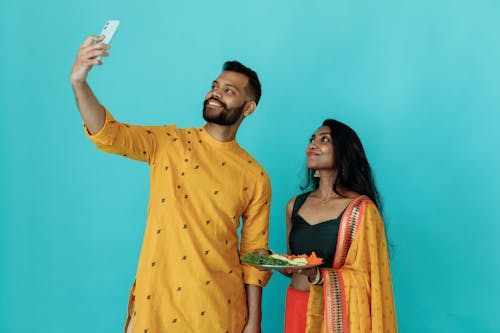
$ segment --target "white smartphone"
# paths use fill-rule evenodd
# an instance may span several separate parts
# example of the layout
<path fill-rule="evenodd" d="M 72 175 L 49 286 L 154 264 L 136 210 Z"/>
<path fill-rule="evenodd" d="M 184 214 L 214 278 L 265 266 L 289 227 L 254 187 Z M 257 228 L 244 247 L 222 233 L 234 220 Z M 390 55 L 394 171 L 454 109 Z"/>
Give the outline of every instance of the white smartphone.
<path fill-rule="evenodd" d="M 117 30 L 119 25 L 120 25 L 120 21 L 118 20 L 108 20 L 105 24 L 101 32 L 100 36 L 104 36 L 103 40 L 98 43 L 101 43 L 110 44 L 111 41 Z M 96 59 L 100 59 L 100 57 L 96 57 Z"/>
<path fill-rule="evenodd" d="M 100 35 L 100 36 L 104 36 L 104 40 L 100 42 L 107 44 L 110 43 L 120 24 L 120 20 L 110 20 L 105 23 L 105 24 Z"/>

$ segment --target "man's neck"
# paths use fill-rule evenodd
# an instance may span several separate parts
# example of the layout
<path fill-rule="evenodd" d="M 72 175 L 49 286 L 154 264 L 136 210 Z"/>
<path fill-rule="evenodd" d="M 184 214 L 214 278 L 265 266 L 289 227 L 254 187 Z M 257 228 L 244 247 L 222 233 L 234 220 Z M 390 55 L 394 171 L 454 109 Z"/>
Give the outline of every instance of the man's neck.
<path fill-rule="evenodd" d="M 239 123 L 238 125 L 226 126 L 220 125 L 213 123 L 207 122 L 204 127 L 208 134 L 218 141 L 225 142 L 234 140 L 236 135 L 237 130 L 239 126 Z"/>

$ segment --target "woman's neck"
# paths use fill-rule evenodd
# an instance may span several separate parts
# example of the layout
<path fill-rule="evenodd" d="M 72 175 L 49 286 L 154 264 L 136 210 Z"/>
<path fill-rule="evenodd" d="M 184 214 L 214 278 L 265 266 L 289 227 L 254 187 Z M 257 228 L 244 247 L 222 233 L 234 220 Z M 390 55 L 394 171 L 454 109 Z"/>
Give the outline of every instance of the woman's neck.
<path fill-rule="evenodd" d="M 317 194 L 320 199 L 329 199 L 335 197 L 339 197 L 340 195 L 334 192 L 333 187 L 334 182 L 337 176 L 337 172 L 332 170 L 322 170 L 318 172 L 320 176 L 319 179 L 319 185 L 317 190 Z"/>

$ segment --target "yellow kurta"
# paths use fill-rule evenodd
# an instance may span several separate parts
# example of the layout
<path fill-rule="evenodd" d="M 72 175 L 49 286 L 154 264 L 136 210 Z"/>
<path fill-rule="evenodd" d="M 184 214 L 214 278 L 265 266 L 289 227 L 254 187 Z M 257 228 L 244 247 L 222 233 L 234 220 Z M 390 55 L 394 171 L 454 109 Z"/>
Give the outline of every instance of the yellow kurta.
<path fill-rule="evenodd" d="M 397 333 L 397 326 L 388 253 L 383 222 L 375 204 L 367 196 L 360 196 L 352 201 L 346 209 L 340 223 L 333 268 L 323 268 L 322 272 L 324 280 L 323 286 L 317 285 L 311 286 L 308 305 L 307 324 L 306 332 L 311 333 Z"/>
<path fill-rule="evenodd" d="M 220 142 L 211 137 L 203 128 L 178 129 L 175 125 L 161 126 L 135 126 L 116 122 L 106 109 L 106 119 L 104 127 L 94 135 L 88 135 L 98 148 L 106 152 L 121 155 L 150 164 L 150 196 L 145 233 L 134 286 L 131 297 L 135 297 L 134 332 L 146 333 L 167 332 L 232 332 L 241 333 L 247 318 L 247 308 L 244 284 L 265 286 L 271 274 L 240 263 L 239 257 L 258 248 L 268 248 L 269 213 L 271 189 L 268 175 L 258 163 L 234 141 Z M 238 235 L 240 217 L 243 221 L 240 245 Z"/>

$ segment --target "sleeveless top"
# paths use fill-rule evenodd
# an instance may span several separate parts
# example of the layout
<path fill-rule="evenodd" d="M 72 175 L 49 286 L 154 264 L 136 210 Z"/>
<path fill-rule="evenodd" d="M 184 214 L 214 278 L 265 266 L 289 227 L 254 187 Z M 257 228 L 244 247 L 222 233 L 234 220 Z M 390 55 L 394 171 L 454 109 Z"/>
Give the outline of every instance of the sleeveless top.
<path fill-rule="evenodd" d="M 323 267 L 332 267 L 335 254 L 339 227 L 343 212 L 335 219 L 324 221 L 312 226 L 297 213 L 311 192 L 307 192 L 297 196 L 294 203 L 291 219 L 291 228 L 289 236 L 289 244 L 291 253 L 295 255 L 304 254 L 310 255 L 314 251 L 320 257 L 324 259 Z"/>

